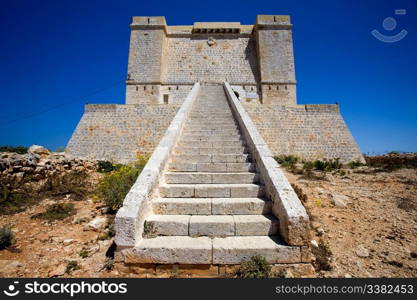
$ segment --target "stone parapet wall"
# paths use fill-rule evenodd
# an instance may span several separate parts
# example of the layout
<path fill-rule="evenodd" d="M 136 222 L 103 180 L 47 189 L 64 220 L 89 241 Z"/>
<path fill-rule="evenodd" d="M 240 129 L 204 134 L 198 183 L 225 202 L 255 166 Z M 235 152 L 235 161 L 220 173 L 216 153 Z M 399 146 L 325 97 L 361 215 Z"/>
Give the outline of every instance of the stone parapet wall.
<path fill-rule="evenodd" d="M 127 105 L 105 104 L 94 104 L 85 106 L 85 111 L 80 121 L 67 146 L 67 153 L 76 157 L 104 160 L 112 160 L 120 162 L 130 162 L 135 160 L 138 154 L 143 153 L 152 153 L 154 149 L 162 137 L 179 108 L 179 105 L 159 105 L 147 104 Z"/>
<path fill-rule="evenodd" d="M 299 105 L 287 106 L 262 104 L 264 105 L 245 105 L 246 110 L 252 119 L 260 133 L 267 143 L 274 155 L 296 155 L 304 159 L 310 160 L 327 158 L 328 159 L 339 158 L 343 162 L 348 162 L 357 160 L 364 161 L 363 156 L 353 138 L 340 113 L 338 105 Z"/>

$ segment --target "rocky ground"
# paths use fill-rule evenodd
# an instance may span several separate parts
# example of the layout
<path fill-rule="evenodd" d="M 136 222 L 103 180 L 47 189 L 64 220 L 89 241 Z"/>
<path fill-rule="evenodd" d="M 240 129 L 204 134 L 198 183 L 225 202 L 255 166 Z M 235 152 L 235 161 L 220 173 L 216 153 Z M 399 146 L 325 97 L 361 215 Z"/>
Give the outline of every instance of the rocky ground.
<path fill-rule="evenodd" d="M 417 169 L 401 169 L 390 172 L 383 172 L 367 167 L 361 167 L 343 172 L 313 172 L 313 176 L 297 175 L 285 170 L 289 179 L 306 198 L 304 203 L 312 219 L 312 238 L 311 247 L 317 257 L 313 262 L 317 268 L 314 277 L 417 277 Z M 21 212 L 0 215 L 0 227 L 11 227 L 14 237 L 13 246 L 0 251 L 0 277 L 123 277 L 128 275 L 121 268 L 111 268 L 112 262 L 110 258 L 113 250 L 113 241 L 110 234 L 113 215 L 109 214 L 103 204 L 90 196 L 80 200 L 70 194 L 55 196 L 42 193 L 42 196 Z M 64 219 L 52 222 L 31 217 L 42 212 L 53 203 L 73 203 L 76 210 L 75 214 Z M 60 176 L 53 169 L 65 170 L 83 167 L 88 170 L 91 183 L 96 183 L 100 175 L 91 168 L 95 163 L 73 162 L 68 168 L 68 159 L 62 156 L 60 166 L 40 168 L 51 171 L 54 176 Z M 49 154 L 41 154 L 30 168 L 22 170 L 23 166 L 3 172 L 9 177 L 22 172 L 32 172 L 38 164 L 50 165 L 43 160 L 52 161 Z M 316 251 L 319 245 L 326 245 L 331 253 Z M 328 260 L 330 267 L 326 268 L 316 263 L 320 260 Z M 129 274 L 129 276 L 148 277 L 156 276 L 145 272 L 141 274 Z M 48 172 L 35 180 L 44 182 L 50 176 Z M 167 272 L 156 277 L 170 277 L 174 275 Z"/>
<path fill-rule="evenodd" d="M 295 175 L 287 171 L 286 173 L 291 183 L 296 184 L 306 194 L 308 199 L 305 205 L 313 219 L 312 226 L 312 248 L 322 240 L 329 246 L 332 255 L 330 256 L 332 271 L 318 271 L 316 275 L 320 277 L 417 277 L 417 169 L 402 169 L 390 172 L 381 172 L 365 167 L 354 170 L 345 175 L 327 173 L 323 176 L 315 171 L 317 178 L 307 179 L 302 175 Z"/>

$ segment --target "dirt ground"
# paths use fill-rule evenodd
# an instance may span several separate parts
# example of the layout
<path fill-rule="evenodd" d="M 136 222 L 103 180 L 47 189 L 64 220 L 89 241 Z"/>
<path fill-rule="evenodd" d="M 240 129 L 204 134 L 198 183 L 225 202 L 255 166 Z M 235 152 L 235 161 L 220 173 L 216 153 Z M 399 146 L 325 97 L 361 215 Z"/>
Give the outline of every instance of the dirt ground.
<path fill-rule="evenodd" d="M 317 277 L 417 277 L 417 169 L 402 169 L 391 172 L 379 172 L 365 167 L 355 170 L 351 170 L 345 175 L 326 173 L 325 178 L 320 175 L 313 179 L 307 179 L 303 176 L 286 172 L 290 182 L 299 186 L 308 198 L 305 205 L 312 217 L 312 239 L 318 242 L 322 240 L 328 245 L 332 253 L 331 262 L 333 270 L 317 272 Z M 334 198 L 341 199 L 344 203 L 334 204 Z"/>
<path fill-rule="evenodd" d="M 305 204 L 312 218 L 312 239 L 318 243 L 322 240 L 327 244 L 332 253 L 329 258 L 332 270 L 328 271 L 318 270 L 314 276 L 321 277 L 417 277 L 417 169 L 403 169 L 391 172 L 373 172 L 366 168 L 360 168 L 355 170 L 351 170 L 345 175 L 326 173 L 324 177 L 319 173 L 312 179 L 286 172 L 290 182 L 295 184 L 308 196 Z M 95 229 L 88 227 L 90 221 L 98 217 L 108 217 L 102 204 L 96 203 L 90 199 L 78 201 L 63 197 L 51 199 L 44 199 L 37 204 L 15 215 L 0 215 L 0 227 L 11 226 L 15 241 L 12 249 L 0 250 L 0 277 L 122 277 L 127 275 L 115 269 L 109 271 L 105 267 L 106 257 L 111 251 L 112 239 L 102 239 L 108 228 Z M 51 223 L 30 217 L 38 213 L 44 211 L 47 205 L 59 202 L 73 202 L 78 212 L 67 219 Z M 66 272 L 69 261 L 77 261 L 78 269 Z"/>

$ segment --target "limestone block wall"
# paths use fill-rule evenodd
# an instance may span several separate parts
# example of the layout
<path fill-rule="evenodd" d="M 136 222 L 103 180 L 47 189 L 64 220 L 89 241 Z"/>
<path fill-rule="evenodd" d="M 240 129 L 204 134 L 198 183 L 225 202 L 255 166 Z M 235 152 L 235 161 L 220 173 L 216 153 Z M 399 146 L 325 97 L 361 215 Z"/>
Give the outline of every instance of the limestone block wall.
<path fill-rule="evenodd" d="M 337 105 L 302 105 L 292 106 L 270 105 L 265 104 L 261 105 L 245 105 L 245 108 L 255 124 L 258 130 L 270 148 L 274 155 L 289 155 L 294 154 L 307 160 L 339 158 L 344 163 L 356 160 L 363 161 L 363 157 L 340 113 Z"/>
<path fill-rule="evenodd" d="M 162 137 L 179 108 L 179 105 L 151 105 L 147 104 L 129 105 L 101 104 L 85 105 L 85 111 L 67 146 L 67 153 L 72 156 L 91 159 L 106 160 L 112 160 L 124 163 L 134 161 L 138 153 L 151 153 Z"/>
<path fill-rule="evenodd" d="M 258 77 L 258 70 L 255 39 L 250 35 L 226 34 L 218 34 L 214 35 L 206 34 L 194 34 L 192 35 L 176 35 L 168 37 L 165 58 L 166 67 L 162 82 L 171 83 L 185 83 L 192 84 L 197 81 L 204 82 L 221 82 L 225 80 L 234 84 L 256 84 Z M 210 37 L 213 38 L 213 43 L 208 43 Z"/>
<path fill-rule="evenodd" d="M 162 55 L 166 40 L 165 29 L 166 22 L 164 17 L 134 17 L 131 27 L 131 34 L 129 51 L 128 72 L 128 81 L 147 83 L 158 83 L 161 81 L 161 77 L 163 65 L 163 59 Z"/>

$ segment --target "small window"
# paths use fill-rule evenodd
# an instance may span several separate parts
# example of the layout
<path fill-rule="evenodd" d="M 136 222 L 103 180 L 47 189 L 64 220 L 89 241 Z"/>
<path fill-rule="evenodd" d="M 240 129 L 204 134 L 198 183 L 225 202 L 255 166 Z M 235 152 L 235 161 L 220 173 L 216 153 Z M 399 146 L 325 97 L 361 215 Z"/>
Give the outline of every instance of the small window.
<path fill-rule="evenodd" d="M 168 104 L 169 99 L 169 95 L 168 94 L 164 94 L 163 97 L 164 104 Z"/>

